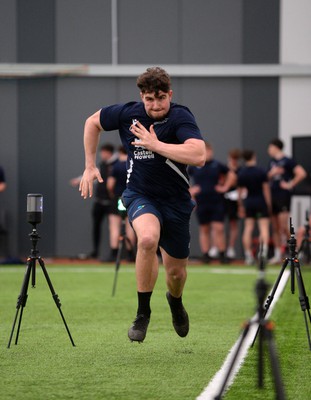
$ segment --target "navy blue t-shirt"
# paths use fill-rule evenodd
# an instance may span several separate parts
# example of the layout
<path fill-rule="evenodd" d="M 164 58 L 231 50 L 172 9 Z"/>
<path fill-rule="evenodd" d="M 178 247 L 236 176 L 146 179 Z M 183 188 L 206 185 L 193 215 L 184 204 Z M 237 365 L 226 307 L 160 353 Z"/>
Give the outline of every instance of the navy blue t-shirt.
<path fill-rule="evenodd" d="M 189 179 L 186 171 L 187 166 L 170 160 L 139 145 L 139 139 L 130 131 L 130 127 L 136 119 L 148 130 L 153 123 L 155 132 L 159 140 L 166 143 L 177 144 L 184 143 L 187 139 L 194 138 L 203 140 L 199 129 L 193 115 L 187 107 L 171 103 L 170 110 L 163 120 L 157 121 L 149 117 L 146 113 L 143 102 L 131 102 L 124 104 L 118 104 L 102 108 L 100 114 L 100 122 L 102 127 L 105 131 L 118 130 L 123 145 L 127 151 L 128 155 L 127 166 L 127 187 L 136 192 L 158 198 L 178 197 L 179 198 L 189 198 Z M 136 147 L 130 143 L 136 141 Z"/>
<path fill-rule="evenodd" d="M 247 192 L 247 197 L 245 200 L 245 205 L 249 206 L 252 204 L 265 204 L 265 200 L 263 192 L 263 188 L 262 186 L 264 182 L 268 182 L 267 172 L 263 168 L 256 166 L 246 166 L 241 168 L 238 172 L 238 186 L 247 188 L 248 194 Z"/>
<path fill-rule="evenodd" d="M 297 165 L 296 161 L 293 159 L 285 156 L 279 160 L 275 159 L 270 159 L 268 170 L 275 166 L 281 167 L 284 169 L 284 173 L 273 177 L 270 182 L 271 188 L 271 190 L 273 197 L 282 196 L 283 194 L 287 195 L 289 190 L 283 189 L 280 186 L 280 182 L 283 180 L 287 182 L 291 180 L 294 176 L 294 169 Z"/>
<path fill-rule="evenodd" d="M 210 160 L 212 161 L 207 161 L 203 167 L 196 167 L 190 166 L 188 169 L 189 174 L 193 179 L 194 184 L 201 186 L 201 192 L 196 195 L 196 200 L 198 204 L 207 201 L 212 202 L 223 201 L 223 194 L 219 193 L 215 190 L 215 186 L 219 184 L 219 182 L 222 176 L 228 173 L 229 169 L 226 165 L 216 160 Z"/>
<path fill-rule="evenodd" d="M 125 189 L 126 187 L 127 172 L 126 165 L 126 161 L 122 161 L 118 160 L 112 167 L 111 176 L 115 178 L 115 182 L 114 193 L 115 197 L 120 197 Z"/>

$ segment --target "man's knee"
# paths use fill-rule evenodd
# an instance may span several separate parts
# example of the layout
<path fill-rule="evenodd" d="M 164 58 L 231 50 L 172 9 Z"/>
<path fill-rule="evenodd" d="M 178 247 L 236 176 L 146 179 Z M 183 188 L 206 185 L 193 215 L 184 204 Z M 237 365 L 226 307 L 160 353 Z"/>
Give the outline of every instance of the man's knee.
<path fill-rule="evenodd" d="M 166 270 L 168 277 L 175 281 L 183 281 L 186 277 L 187 274 L 186 269 L 185 267 L 176 266 L 172 266 L 170 267 L 166 267 Z"/>
<path fill-rule="evenodd" d="M 140 236 L 138 239 L 137 245 L 139 249 L 146 251 L 156 251 L 158 246 L 158 238 L 157 236 L 152 234 L 152 233 L 147 232 Z"/>

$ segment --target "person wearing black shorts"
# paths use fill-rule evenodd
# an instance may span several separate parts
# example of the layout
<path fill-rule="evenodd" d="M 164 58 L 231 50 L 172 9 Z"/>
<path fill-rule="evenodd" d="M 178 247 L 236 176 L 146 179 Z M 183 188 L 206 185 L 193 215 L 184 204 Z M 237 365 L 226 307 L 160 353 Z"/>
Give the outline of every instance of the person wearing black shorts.
<path fill-rule="evenodd" d="M 188 108 L 171 102 L 173 93 L 170 78 L 166 71 L 159 67 L 153 67 L 146 70 L 137 80 L 141 101 L 107 106 L 96 112 L 86 120 L 84 132 L 84 142 L 86 165 L 80 185 L 81 196 L 85 199 L 93 195 L 93 180 L 103 181 L 95 163 L 96 150 L 100 132 L 118 130 L 123 145 L 128 152 L 127 169 L 127 187 L 122 196 L 129 218 L 137 237 L 136 274 L 138 305 L 136 317 L 128 332 L 128 336 L 131 341 L 142 342 L 145 338 L 151 314 L 150 300 L 158 275 L 158 261 L 157 250 L 159 245 L 166 273 L 166 280 L 168 291 L 166 295 L 171 311 L 173 326 L 178 335 L 182 337 L 187 336 L 189 329 L 189 318 L 182 302 L 182 296 L 187 274 L 186 268 L 189 254 L 190 236 L 190 216 L 194 206 L 189 191 L 189 181 L 187 173 L 187 165 L 205 165 L 205 145 L 194 117 Z"/>
<path fill-rule="evenodd" d="M 109 261 L 116 261 L 119 246 L 122 218 L 118 209 L 118 202 L 123 192 L 126 188 L 127 172 L 126 166 L 127 162 L 127 152 L 123 146 L 119 146 L 118 151 L 118 159 L 112 167 L 111 172 L 107 180 L 107 188 L 111 201 L 111 212 L 109 216 L 110 242 L 111 248 L 112 250 Z M 135 261 L 135 251 L 136 239 L 135 234 L 128 220 L 128 216 L 125 216 L 125 225 L 126 239 L 125 243 L 127 252 L 126 260 L 131 262 Z"/>
<path fill-rule="evenodd" d="M 266 171 L 257 165 L 256 156 L 254 150 L 244 150 L 242 154 L 245 164 L 238 172 L 239 208 L 239 216 L 244 219 L 244 228 L 242 238 L 245 260 L 246 265 L 252 265 L 255 261 L 252 251 L 252 237 L 256 222 L 258 222 L 259 234 L 259 241 L 262 246 L 262 256 L 265 260 L 268 254 L 269 236 L 269 215 L 271 211 L 271 195 Z M 248 191 L 244 200 L 242 194 L 244 190 Z"/>
<path fill-rule="evenodd" d="M 228 220 L 227 245 L 226 255 L 228 259 L 236 259 L 236 254 L 235 247 L 239 232 L 239 228 L 238 205 L 238 195 L 237 184 L 231 186 L 224 196 L 225 200 L 225 213 Z M 236 174 L 240 168 L 241 150 L 236 148 L 233 148 L 228 152 L 227 163 L 228 168 Z"/>
<path fill-rule="evenodd" d="M 279 139 L 273 139 L 268 146 L 268 153 L 271 158 L 268 169 L 268 176 L 270 181 L 272 200 L 272 219 L 271 217 L 274 248 L 274 257 L 268 261 L 269 263 L 274 264 L 280 263 L 282 258 L 283 246 L 285 249 L 288 238 L 290 234 L 289 229 L 289 216 L 291 204 L 292 191 L 294 187 L 304 179 L 307 175 L 305 169 L 294 160 L 283 153 L 283 142 Z"/>
<path fill-rule="evenodd" d="M 224 194 L 236 181 L 236 175 L 224 164 L 215 159 L 213 149 L 210 143 L 205 143 L 206 151 L 206 161 L 204 167 L 189 167 L 188 171 L 194 184 L 190 187 L 190 192 L 196 202 L 196 214 L 199 225 L 199 239 L 203 262 L 208 263 L 210 259 L 209 251 L 211 247 L 211 243 L 218 249 L 220 262 L 224 264 L 228 262 L 225 255 L 226 246 L 224 229 L 225 209 Z"/>

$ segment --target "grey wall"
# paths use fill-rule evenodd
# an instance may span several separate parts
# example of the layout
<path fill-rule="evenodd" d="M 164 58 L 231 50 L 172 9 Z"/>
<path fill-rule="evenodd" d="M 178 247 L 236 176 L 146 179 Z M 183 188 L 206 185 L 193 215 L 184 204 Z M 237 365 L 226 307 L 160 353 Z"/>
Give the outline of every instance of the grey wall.
<path fill-rule="evenodd" d="M 0 162 L 6 169 L 9 188 L 0 198 L 10 213 L 11 223 L 10 246 L 14 254 L 27 255 L 30 246 L 27 234 L 30 228 L 25 221 L 26 193 L 37 192 L 44 194 L 44 219 L 39 228 L 42 238 L 40 249 L 43 255 L 71 256 L 91 250 L 90 219 L 91 201 L 83 201 L 76 190 L 69 185 L 69 179 L 82 173 L 84 165 L 82 139 L 84 122 L 87 116 L 107 104 L 139 99 L 134 78 L 45 77 L 7 80 L 0 79 Z M 278 63 L 279 0 L 245 2 L 241 0 L 174 0 L 170 1 L 162 0 L 118 0 L 118 59 L 120 64 L 215 64 Z M 111 14 L 111 2 L 107 0 L 46 0 L 0 0 L 0 62 L 49 63 L 87 63 L 110 64 L 112 59 Z M 216 158 L 225 161 L 228 150 L 232 147 L 256 147 L 259 159 L 266 163 L 266 146 L 271 137 L 277 136 L 278 122 L 278 78 L 181 78 L 173 77 L 174 100 L 189 106 L 195 115 L 205 138 L 213 144 Z M 197 226 L 194 218 L 192 253 L 198 255 Z M 117 133 L 104 133 L 101 140 L 119 143 Z"/>

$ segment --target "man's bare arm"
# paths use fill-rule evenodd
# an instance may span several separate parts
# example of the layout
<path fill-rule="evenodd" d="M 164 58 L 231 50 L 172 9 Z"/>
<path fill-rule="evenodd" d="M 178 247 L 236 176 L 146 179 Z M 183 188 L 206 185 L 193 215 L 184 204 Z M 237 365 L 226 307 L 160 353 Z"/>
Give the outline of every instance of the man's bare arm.
<path fill-rule="evenodd" d="M 291 190 L 299 183 L 304 179 L 306 178 L 307 174 L 304 168 L 300 165 L 296 165 L 293 172 L 294 172 L 294 176 L 292 180 L 288 182 L 282 181 L 281 180 L 280 186 L 284 189 Z"/>
<path fill-rule="evenodd" d="M 0 185 L 0 192 L 5 191 L 7 186 L 6 182 L 1 182 Z"/>
<path fill-rule="evenodd" d="M 83 198 L 92 197 L 93 193 L 93 185 L 95 178 L 100 182 L 104 182 L 96 165 L 96 157 L 98 142 L 99 144 L 100 133 L 102 129 L 99 116 L 101 111 L 98 111 L 95 113 L 86 120 L 84 128 L 84 140 L 85 162 L 85 169 L 80 182 L 79 189 Z"/>

